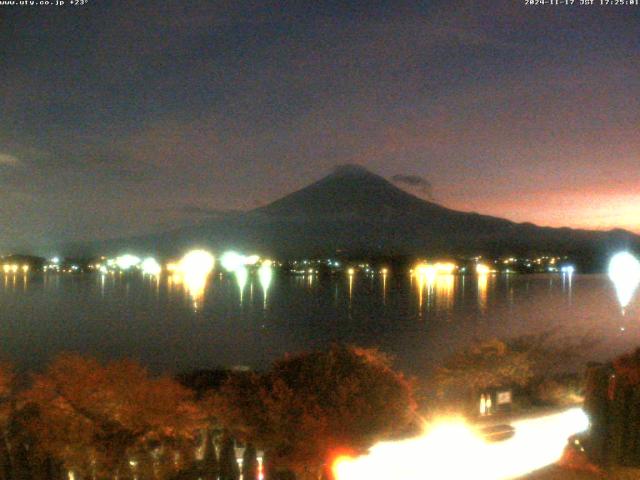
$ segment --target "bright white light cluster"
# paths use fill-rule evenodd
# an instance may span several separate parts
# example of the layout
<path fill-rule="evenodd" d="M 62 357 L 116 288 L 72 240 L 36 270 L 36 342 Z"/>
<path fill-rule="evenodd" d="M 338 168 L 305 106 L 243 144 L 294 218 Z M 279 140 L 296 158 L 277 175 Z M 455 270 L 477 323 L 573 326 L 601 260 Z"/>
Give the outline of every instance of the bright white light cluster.
<path fill-rule="evenodd" d="M 220 263 L 225 270 L 229 272 L 235 272 L 239 268 L 246 266 L 250 266 L 257 265 L 261 261 L 261 257 L 255 254 L 247 256 L 241 254 L 234 251 L 228 251 L 223 253 L 220 259 Z M 272 261 L 268 260 L 263 260 L 262 265 L 266 263 L 270 266 Z"/>
<path fill-rule="evenodd" d="M 248 272 L 247 268 L 243 265 L 244 266 L 239 266 L 235 271 L 236 281 L 237 279 L 238 286 L 241 292 L 243 292 L 248 278 Z"/>
<path fill-rule="evenodd" d="M 220 261 L 221 264 L 224 269 L 229 272 L 234 272 L 246 264 L 246 257 L 234 251 L 227 251 L 221 256 Z"/>
<path fill-rule="evenodd" d="M 640 283 L 640 261 L 629 252 L 620 252 L 613 256 L 609 263 L 608 274 L 615 287 L 618 300 L 622 309 L 626 308 L 632 300 L 636 289 Z"/>
<path fill-rule="evenodd" d="M 192 250 L 183 256 L 179 264 L 179 270 L 186 275 L 208 275 L 213 269 L 215 264 L 215 260 L 212 254 L 204 250 Z"/>
<path fill-rule="evenodd" d="M 575 408 L 560 413 L 514 422 L 515 435 L 506 441 L 488 443 L 461 420 L 445 420 L 438 422 L 421 437 L 402 441 L 381 443 L 373 447 L 367 455 L 356 458 L 341 457 L 332 465 L 336 480 L 389 480 L 460 479 L 489 480 L 505 480 L 522 476 L 553 463 L 560 458 L 570 436 L 588 428 L 589 420 L 580 408 Z"/>
<path fill-rule="evenodd" d="M 452 275 L 458 267 L 454 263 L 448 262 L 438 262 L 434 264 L 423 262 L 416 265 L 412 271 L 419 280 L 425 280 L 429 283 L 433 282 L 438 275 Z"/>
<path fill-rule="evenodd" d="M 147 257 L 143 260 L 139 257 L 135 255 L 127 253 L 114 258 L 107 259 L 102 263 L 97 264 L 95 266 L 100 273 L 105 275 L 116 271 L 128 271 L 134 269 L 142 271 L 145 275 L 158 276 L 162 271 L 162 267 L 154 257 Z"/>
<path fill-rule="evenodd" d="M 143 273 L 148 275 L 157 276 L 162 272 L 162 268 L 158 262 L 152 257 L 147 257 L 142 261 L 141 266 Z"/>
<path fill-rule="evenodd" d="M 209 276 L 215 265 L 215 259 L 213 255 L 205 250 L 192 250 L 185 254 L 177 265 L 173 264 L 167 269 L 172 271 L 174 275 L 179 275 L 189 293 L 192 298 L 195 310 L 199 308 L 199 303 L 203 297 Z"/>
<path fill-rule="evenodd" d="M 132 267 L 137 266 L 141 263 L 141 259 L 134 255 L 129 254 L 125 254 L 116 258 L 115 261 L 116 265 L 122 270 L 127 270 Z"/>
<path fill-rule="evenodd" d="M 262 287 L 266 292 L 271 284 L 273 272 L 272 271 L 272 262 L 269 260 L 265 260 L 262 264 L 258 270 L 258 276 Z"/>
<path fill-rule="evenodd" d="M 220 263 L 226 271 L 231 272 L 235 274 L 241 298 L 248 278 L 248 271 L 245 265 L 249 264 L 249 258 L 234 251 L 226 251 L 221 257 Z M 258 261 L 259 257 L 255 260 Z"/>
<path fill-rule="evenodd" d="M 254 255 L 246 256 L 234 251 L 227 251 L 221 256 L 220 261 L 221 265 L 227 272 L 234 273 L 240 291 L 241 297 L 247 282 L 249 274 L 247 266 L 257 265 L 261 260 L 260 256 Z M 263 260 L 258 269 L 258 278 L 265 294 L 266 301 L 266 293 L 271 283 L 272 277 L 272 262 L 269 260 Z"/>
<path fill-rule="evenodd" d="M 476 266 L 476 273 L 479 275 L 486 275 L 490 273 L 491 272 L 490 268 L 487 265 L 479 263 Z"/>

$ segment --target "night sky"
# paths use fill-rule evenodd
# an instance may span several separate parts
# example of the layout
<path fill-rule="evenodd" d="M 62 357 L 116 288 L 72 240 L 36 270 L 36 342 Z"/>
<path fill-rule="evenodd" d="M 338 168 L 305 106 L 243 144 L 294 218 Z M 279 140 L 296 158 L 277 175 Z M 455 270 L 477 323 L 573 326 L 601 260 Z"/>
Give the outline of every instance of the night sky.
<path fill-rule="evenodd" d="M 91 1 L 84 7 L 0 7 L 0 248 L 26 247 L 65 240 L 104 238 L 161 230 L 205 219 L 215 211 L 248 209 L 262 205 L 322 177 L 339 164 L 360 164 L 413 192 L 450 207 L 546 225 L 598 228 L 621 227 L 640 232 L 640 6 L 524 6 L 524 0 L 366 1 L 253 2 L 233 1 Z"/>

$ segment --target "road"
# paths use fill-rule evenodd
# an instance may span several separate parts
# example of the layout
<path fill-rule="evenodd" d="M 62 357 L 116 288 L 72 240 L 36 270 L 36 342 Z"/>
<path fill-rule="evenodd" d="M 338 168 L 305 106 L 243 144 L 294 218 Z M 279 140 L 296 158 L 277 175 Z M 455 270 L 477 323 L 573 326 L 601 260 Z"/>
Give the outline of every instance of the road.
<path fill-rule="evenodd" d="M 488 442 L 478 435 L 475 428 L 461 420 L 443 419 L 428 428 L 423 436 L 395 442 L 386 442 L 373 446 L 367 455 L 355 458 L 342 458 L 337 460 L 334 469 L 337 480 L 387 480 L 391 478 L 398 480 L 450 479 L 503 480 L 518 478 L 555 463 L 562 455 L 568 437 L 587 428 L 588 420 L 581 408 L 573 408 L 551 413 L 546 412 L 510 421 L 516 432 L 510 439 L 498 442 Z"/>

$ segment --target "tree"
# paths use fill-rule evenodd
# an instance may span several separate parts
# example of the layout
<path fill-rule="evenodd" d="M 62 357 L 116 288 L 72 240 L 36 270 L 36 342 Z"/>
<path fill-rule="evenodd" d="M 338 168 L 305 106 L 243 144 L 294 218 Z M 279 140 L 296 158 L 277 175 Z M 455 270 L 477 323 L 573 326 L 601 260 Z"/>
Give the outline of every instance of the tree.
<path fill-rule="evenodd" d="M 233 375 L 237 373 L 230 369 L 219 368 L 215 369 L 200 369 L 181 373 L 176 376 L 176 380 L 182 385 L 194 391 L 198 399 L 205 397 L 209 393 L 213 390 L 219 390 L 226 381 Z"/>
<path fill-rule="evenodd" d="M 8 430 L 15 404 L 14 391 L 14 375 L 12 366 L 7 364 L 2 364 L 0 367 L 0 429 L 2 430 L 0 442 L 0 480 L 8 479 L 12 477 L 12 463 L 10 444 L 8 440 L 9 434 Z"/>
<path fill-rule="evenodd" d="M 334 345 L 327 351 L 306 353 L 287 357 L 276 362 L 267 374 L 260 376 L 254 374 L 232 379 L 223 387 L 221 395 L 222 411 L 221 420 L 241 423 L 241 432 L 264 448 L 276 468 L 290 468 L 301 478 L 318 478 L 324 465 L 336 451 L 365 450 L 378 441 L 402 432 L 415 417 L 415 405 L 410 382 L 391 368 L 389 358 L 375 350 Z"/>
<path fill-rule="evenodd" d="M 251 443 L 247 443 L 246 447 L 243 454 L 242 471 L 242 476 L 243 480 L 257 480 L 258 469 L 258 465 L 257 454 L 255 446 Z"/>
<path fill-rule="evenodd" d="M 565 367 L 571 363 L 581 365 L 588 360 L 593 348 L 600 341 L 588 335 L 582 336 L 560 336 L 554 328 L 539 333 L 519 336 L 505 341 L 511 351 L 525 353 L 529 358 L 533 372 L 536 377 L 546 377 L 551 372 Z"/>
<path fill-rule="evenodd" d="M 473 400 L 474 405 L 481 392 L 492 388 L 541 385 L 558 366 L 565 366 L 572 361 L 578 361 L 596 342 L 588 336 L 579 338 L 569 337 L 558 337 L 553 329 L 538 334 L 526 335 L 506 340 L 495 338 L 476 342 L 447 358 L 441 366 L 436 369 L 431 387 L 435 390 L 439 398 L 446 401 L 446 408 L 459 408 L 459 402 L 468 404 L 468 400 Z"/>
<path fill-rule="evenodd" d="M 211 430 L 207 427 L 204 442 L 204 451 L 202 465 L 203 477 L 207 480 L 216 480 L 219 472 L 219 464 Z"/>
<path fill-rule="evenodd" d="M 235 451 L 235 444 L 233 438 L 227 434 L 224 435 L 220 455 L 220 480 L 238 480 L 240 475 L 238 464 Z"/>
<path fill-rule="evenodd" d="M 522 349 L 517 350 L 511 347 L 505 342 L 498 339 L 491 339 L 486 341 L 478 342 L 446 359 L 443 365 L 436 370 L 435 377 L 435 386 L 440 396 L 459 397 L 469 398 L 469 394 L 473 397 L 481 391 L 486 389 L 517 385 L 525 385 L 534 375 L 534 368 L 529 352 Z"/>
<path fill-rule="evenodd" d="M 634 352 L 620 356 L 614 360 L 613 365 L 615 372 L 617 382 L 624 383 L 625 385 L 634 386 L 640 385 L 640 348 L 634 351 Z"/>
<path fill-rule="evenodd" d="M 32 387 L 25 394 L 25 399 L 37 408 L 38 412 L 29 425 L 45 450 L 63 462 L 66 468 L 84 477 L 114 477 L 128 469 L 130 459 L 133 465 L 144 464 L 139 457 L 147 455 L 157 471 L 162 461 L 156 453 L 163 450 L 175 451 L 181 442 L 189 442 L 202 424 L 202 417 L 192 401 L 192 393 L 168 377 L 153 378 L 138 363 L 122 360 L 103 365 L 95 359 L 66 354 L 55 359 L 43 374 L 35 376 Z M 174 465 L 176 459 L 171 459 L 170 465 Z"/>
<path fill-rule="evenodd" d="M 228 433 L 236 438 L 248 441 L 255 440 L 269 429 L 266 407 L 264 400 L 266 393 L 266 384 L 265 377 L 252 372 L 233 372 L 218 391 L 211 392 L 202 399 L 200 403 L 203 410 L 208 413 L 210 418 L 218 418 Z"/>
<path fill-rule="evenodd" d="M 37 447 L 37 439 L 24 427 L 33 414 L 33 408 L 21 401 L 20 395 L 21 379 L 15 374 L 12 365 L 6 364 L 0 364 L 0 480 L 30 480 L 34 478 L 45 478 L 49 480 L 56 480 L 62 477 L 61 465 Z"/>

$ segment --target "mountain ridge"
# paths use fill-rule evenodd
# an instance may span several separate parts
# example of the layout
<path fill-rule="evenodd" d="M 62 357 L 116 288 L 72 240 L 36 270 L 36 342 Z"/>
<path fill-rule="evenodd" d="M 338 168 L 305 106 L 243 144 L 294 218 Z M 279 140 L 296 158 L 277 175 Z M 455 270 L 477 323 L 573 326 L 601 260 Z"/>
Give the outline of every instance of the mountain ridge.
<path fill-rule="evenodd" d="M 286 209 L 297 211 L 305 215 L 324 213 L 333 213 L 345 210 L 353 212 L 354 208 L 359 211 L 364 207 L 368 207 L 371 200 L 375 200 L 388 206 L 393 207 L 404 201 L 403 207 L 419 205 L 423 207 L 428 207 L 434 211 L 454 211 L 442 206 L 419 198 L 395 186 L 382 177 L 371 172 L 363 167 L 355 165 L 343 165 L 335 168 L 334 172 L 307 186 L 272 202 L 264 207 L 260 207 L 251 211 L 265 213 L 272 215 L 287 215 Z M 310 206 L 318 203 L 322 204 L 322 212 L 310 210 Z"/>
<path fill-rule="evenodd" d="M 551 253 L 601 257 L 614 248 L 640 248 L 640 236 L 621 229 L 605 231 L 537 226 L 531 223 L 518 223 L 505 219 L 472 212 L 457 211 L 422 199 L 395 186 L 385 179 L 359 166 L 348 165 L 339 167 L 332 173 L 265 206 L 244 212 L 204 221 L 199 224 L 136 238 L 94 243 L 91 248 L 94 253 L 113 252 L 129 249 L 172 256 L 187 248 L 198 246 L 217 249 L 231 248 L 252 250 L 284 258 L 319 255 L 365 255 L 382 256 L 486 253 L 496 255 L 508 254 Z"/>

